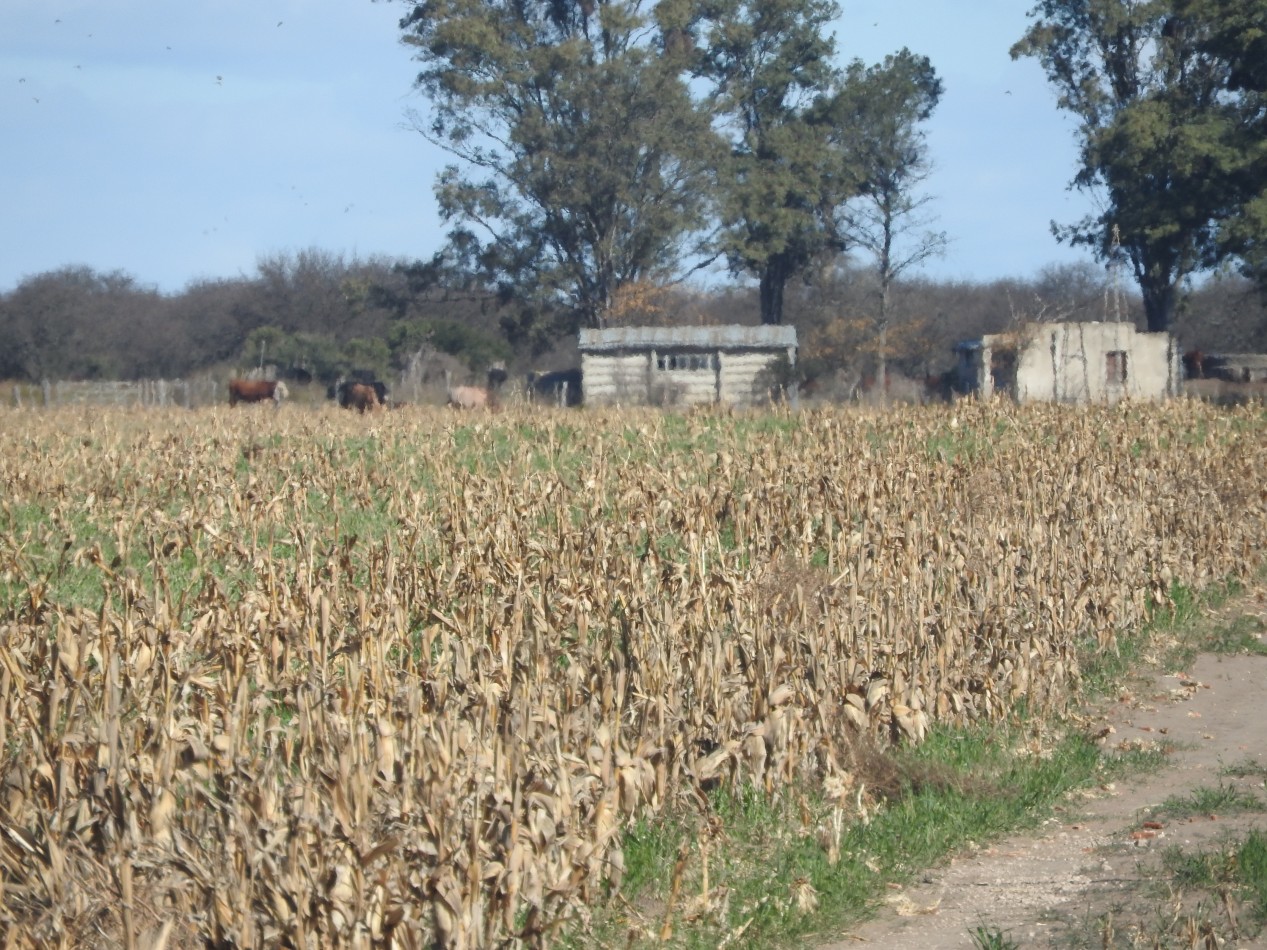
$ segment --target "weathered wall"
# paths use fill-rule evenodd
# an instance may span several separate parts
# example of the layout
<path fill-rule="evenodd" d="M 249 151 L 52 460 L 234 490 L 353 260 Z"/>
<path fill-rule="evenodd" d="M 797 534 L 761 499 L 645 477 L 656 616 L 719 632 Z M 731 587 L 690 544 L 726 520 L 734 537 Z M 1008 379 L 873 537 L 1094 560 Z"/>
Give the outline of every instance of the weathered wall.
<path fill-rule="evenodd" d="M 1168 334 L 1140 334 L 1129 324 L 1105 323 L 1070 323 L 1037 328 L 1034 337 L 1019 355 L 1016 378 L 1016 396 L 1019 401 L 1110 402 L 1125 398 L 1159 399 L 1171 394 L 1179 373 L 1171 365 L 1173 347 Z M 1108 367 L 1109 353 L 1125 353 L 1125 380 L 1111 379 Z"/>
<path fill-rule="evenodd" d="M 677 405 L 694 405 L 714 403 L 718 398 L 718 374 L 716 369 L 674 370 L 662 370 L 655 368 L 650 371 L 650 402 L 654 405 L 672 406 Z"/>
<path fill-rule="evenodd" d="M 739 405 L 769 402 L 770 370 L 783 356 L 779 352 L 738 352 L 722 354 L 719 391 L 723 402 Z"/>
<path fill-rule="evenodd" d="M 785 361 L 794 365 L 796 357 L 796 335 L 794 326 L 715 326 L 619 327 L 580 330 L 577 342 L 582 361 L 584 401 L 591 404 L 656 405 L 664 406 L 724 403 L 743 405 L 768 401 L 774 377 L 785 374 L 770 371 Z"/>
<path fill-rule="evenodd" d="M 588 404 L 600 405 L 617 403 L 628 404 L 645 404 L 647 400 L 648 355 L 644 353 L 624 354 L 603 353 L 599 354 L 581 354 L 583 401 Z"/>
<path fill-rule="evenodd" d="M 582 353 L 582 381 L 585 403 L 592 405 L 626 404 L 681 405 L 709 404 L 719 401 L 736 405 L 749 405 L 769 400 L 770 371 L 784 356 L 783 351 L 712 351 L 692 350 L 695 354 L 705 353 L 711 357 L 714 368 L 696 369 L 659 369 L 658 362 L 659 353 L 653 350 L 648 352 Z"/>
<path fill-rule="evenodd" d="M 1161 399 L 1177 393 L 1181 375 L 1179 354 L 1172 338 L 1166 333 L 1139 334 L 1132 325 L 1112 323 L 1068 323 L 1031 326 L 1020 332 L 983 337 L 980 348 L 961 353 L 960 376 L 981 395 L 988 396 L 996 389 L 1006 387 L 1019 401 L 1114 402 L 1122 398 Z M 1015 352 L 1014 377 L 995 380 L 1004 353 Z"/>

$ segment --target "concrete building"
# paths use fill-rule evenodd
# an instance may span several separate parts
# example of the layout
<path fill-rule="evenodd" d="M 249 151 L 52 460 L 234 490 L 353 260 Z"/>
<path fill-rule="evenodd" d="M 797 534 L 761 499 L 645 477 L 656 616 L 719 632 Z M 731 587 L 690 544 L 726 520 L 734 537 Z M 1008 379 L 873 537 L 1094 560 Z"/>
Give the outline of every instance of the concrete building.
<path fill-rule="evenodd" d="M 1007 393 L 1019 401 L 1114 402 L 1123 398 L 1160 399 L 1177 394 L 1182 379 L 1181 360 L 1177 345 L 1169 333 L 1140 333 L 1129 323 L 1034 323 L 1012 332 L 990 335 L 958 346 L 960 389 L 987 397 L 995 392 Z"/>
<path fill-rule="evenodd" d="M 796 360 L 797 342 L 794 326 L 727 326 L 705 327 L 625 327 L 580 331 L 579 342 L 584 400 L 588 405 L 694 405 L 720 402 L 735 405 L 763 404 L 785 388 Z"/>

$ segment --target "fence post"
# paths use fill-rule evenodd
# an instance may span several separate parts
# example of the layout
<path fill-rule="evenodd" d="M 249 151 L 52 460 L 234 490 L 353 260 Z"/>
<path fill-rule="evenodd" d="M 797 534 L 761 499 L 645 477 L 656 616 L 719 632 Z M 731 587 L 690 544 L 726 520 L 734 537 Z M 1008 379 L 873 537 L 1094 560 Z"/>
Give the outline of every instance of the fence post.
<path fill-rule="evenodd" d="M 21 394 L 19 385 L 15 384 L 13 387 L 13 400 L 15 408 L 21 408 Z"/>
<path fill-rule="evenodd" d="M 52 393 L 50 381 L 45 377 L 41 382 L 41 387 L 43 399 L 43 404 L 45 408 L 50 407 L 52 400 Z"/>

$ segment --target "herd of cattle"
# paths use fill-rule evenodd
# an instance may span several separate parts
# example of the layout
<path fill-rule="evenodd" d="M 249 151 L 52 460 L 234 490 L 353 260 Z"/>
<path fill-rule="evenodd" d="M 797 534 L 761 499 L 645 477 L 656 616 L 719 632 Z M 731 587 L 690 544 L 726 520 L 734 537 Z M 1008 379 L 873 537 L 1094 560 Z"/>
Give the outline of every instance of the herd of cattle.
<path fill-rule="evenodd" d="M 358 372 L 351 378 L 341 378 L 327 388 L 327 397 L 343 408 L 364 413 L 397 406 L 389 397 L 388 387 L 368 373 Z M 531 372 L 526 379 L 526 393 L 529 399 L 554 402 L 571 407 L 581 402 L 581 374 L 579 368 L 540 374 Z M 483 386 L 453 385 L 450 372 L 445 372 L 446 401 L 448 406 L 459 409 L 494 409 L 498 406 L 500 390 L 508 378 L 504 367 L 498 364 L 488 371 L 488 383 Z M 289 395 L 284 382 L 263 380 L 233 379 L 228 383 L 229 405 L 270 401 L 277 405 Z"/>
<path fill-rule="evenodd" d="M 377 380 L 363 381 L 342 379 L 328 388 L 327 395 L 342 407 L 364 413 L 388 406 L 388 390 L 385 384 Z M 277 381 L 234 379 L 228 383 L 229 403 L 233 407 L 240 403 L 254 403 L 270 401 L 277 405 L 289 395 L 285 382 Z"/>

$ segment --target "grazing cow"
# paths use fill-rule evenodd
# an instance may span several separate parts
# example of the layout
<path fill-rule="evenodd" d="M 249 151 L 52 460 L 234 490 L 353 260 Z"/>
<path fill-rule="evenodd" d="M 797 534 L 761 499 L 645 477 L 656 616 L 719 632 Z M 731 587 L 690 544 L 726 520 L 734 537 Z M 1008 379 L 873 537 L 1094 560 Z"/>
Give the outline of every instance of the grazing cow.
<path fill-rule="evenodd" d="M 1205 355 L 1198 349 L 1193 349 L 1183 355 L 1182 360 L 1186 379 L 1206 379 L 1205 364 Z"/>
<path fill-rule="evenodd" d="M 363 413 L 388 404 L 388 391 L 386 385 L 379 381 L 361 381 L 340 379 L 330 390 L 330 394 L 342 408 L 355 409 Z"/>
<path fill-rule="evenodd" d="M 235 406 L 240 402 L 254 403 L 269 400 L 273 401 L 275 405 L 280 405 L 281 400 L 289 396 L 285 383 L 277 381 L 233 379 L 228 384 L 230 406 Z"/>
<path fill-rule="evenodd" d="M 492 399 L 490 391 L 481 387 L 467 386 L 449 387 L 447 394 L 447 404 L 452 407 L 460 409 L 484 409 L 492 406 Z"/>
<path fill-rule="evenodd" d="M 578 367 L 544 373 L 532 372 L 528 374 L 527 383 L 530 397 L 535 400 L 546 400 L 570 406 L 580 405 L 582 401 L 582 372 Z"/>
<path fill-rule="evenodd" d="M 508 381 L 508 374 L 503 363 L 499 361 L 491 366 L 488 372 L 488 382 L 490 391 L 496 391 Z"/>
<path fill-rule="evenodd" d="M 354 409 L 363 414 L 368 411 L 373 411 L 383 406 L 383 401 L 380 397 L 378 386 L 371 384 L 351 382 L 346 382 L 340 386 L 339 395 L 339 403 L 343 408 Z"/>
<path fill-rule="evenodd" d="M 468 410 L 495 408 L 496 403 L 493 391 L 488 388 L 473 386 L 452 386 L 452 375 L 449 370 L 445 370 L 446 400 L 448 406 L 459 409 Z"/>

